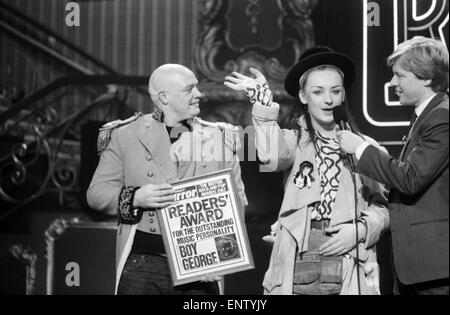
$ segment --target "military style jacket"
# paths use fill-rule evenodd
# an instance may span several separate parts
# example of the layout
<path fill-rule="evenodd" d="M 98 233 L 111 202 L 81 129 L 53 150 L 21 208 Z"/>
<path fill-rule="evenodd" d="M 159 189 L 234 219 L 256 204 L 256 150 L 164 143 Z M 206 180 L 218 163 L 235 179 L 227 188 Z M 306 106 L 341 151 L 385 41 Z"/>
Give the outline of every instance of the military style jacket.
<path fill-rule="evenodd" d="M 245 188 L 242 180 L 239 159 L 235 152 L 239 149 L 239 143 L 236 136 L 236 127 L 223 123 L 211 123 L 195 118 L 189 123 L 192 128 L 182 133 L 177 141 L 172 144 L 164 123 L 151 115 L 138 114 L 126 121 L 118 121 L 107 124 L 101 129 L 98 145 L 101 152 L 99 163 L 87 192 L 87 201 L 91 208 L 112 215 L 118 215 L 120 202 L 123 197 L 124 188 L 139 187 L 150 183 L 156 185 L 167 183 L 224 169 L 231 169 L 243 209 L 248 204 L 245 193 Z M 122 220 L 118 230 L 117 253 L 117 268 L 116 287 L 119 282 L 122 271 L 133 244 L 134 236 L 137 229 L 144 232 L 155 234 L 162 234 L 155 211 L 144 211 L 139 221 L 131 224 Z"/>

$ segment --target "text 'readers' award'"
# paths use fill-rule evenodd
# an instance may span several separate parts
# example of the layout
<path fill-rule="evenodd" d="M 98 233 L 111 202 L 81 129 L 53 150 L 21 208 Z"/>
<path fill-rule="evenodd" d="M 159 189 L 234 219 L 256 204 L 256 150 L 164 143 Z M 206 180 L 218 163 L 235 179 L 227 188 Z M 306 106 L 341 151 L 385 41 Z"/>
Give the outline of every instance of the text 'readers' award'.
<path fill-rule="evenodd" d="M 176 203 L 158 212 L 163 235 L 164 243 L 168 257 L 172 279 L 175 285 L 196 281 L 200 280 L 205 274 L 223 275 L 254 268 L 254 265 L 244 221 L 244 215 L 239 197 L 236 191 L 231 170 L 227 170 L 216 172 L 182 181 L 172 184 L 176 194 Z"/>

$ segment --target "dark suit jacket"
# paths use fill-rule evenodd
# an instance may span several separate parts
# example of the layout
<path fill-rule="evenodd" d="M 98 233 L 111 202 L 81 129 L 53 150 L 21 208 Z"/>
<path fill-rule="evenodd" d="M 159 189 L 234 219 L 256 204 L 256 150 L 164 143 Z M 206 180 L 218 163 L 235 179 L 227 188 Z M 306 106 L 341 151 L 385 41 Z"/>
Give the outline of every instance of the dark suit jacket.
<path fill-rule="evenodd" d="M 389 198 L 392 240 L 395 267 L 398 278 L 403 284 L 411 284 L 449 277 L 449 125 L 449 102 L 447 93 L 439 93 L 430 102 L 417 120 L 409 138 L 405 144 L 398 160 L 380 151 L 373 146 L 369 146 L 363 153 L 357 167 L 358 172 L 385 184 L 391 189 Z"/>

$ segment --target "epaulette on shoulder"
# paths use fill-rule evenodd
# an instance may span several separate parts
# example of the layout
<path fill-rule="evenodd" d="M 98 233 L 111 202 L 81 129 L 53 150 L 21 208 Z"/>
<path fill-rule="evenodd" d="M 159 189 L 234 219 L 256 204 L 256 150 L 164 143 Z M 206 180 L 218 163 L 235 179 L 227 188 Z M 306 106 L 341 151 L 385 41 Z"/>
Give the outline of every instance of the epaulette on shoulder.
<path fill-rule="evenodd" d="M 97 148 L 98 154 L 101 154 L 103 151 L 108 145 L 111 139 L 111 134 L 113 130 L 119 127 L 130 123 L 134 121 L 144 114 L 139 112 L 129 118 L 125 120 L 116 120 L 109 122 L 105 124 L 100 128 L 99 127 L 99 132 L 97 142 Z"/>
<path fill-rule="evenodd" d="M 239 131 L 239 127 L 233 125 L 228 123 L 222 122 L 210 122 L 196 118 L 197 122 L 201 124 L 202 126 L 206 126 L 219 129 L 223 132 L 224 136 L 225 143 L 230 149 L 233 153 L 235 153 L 240 150 L 241 146 Z"/>

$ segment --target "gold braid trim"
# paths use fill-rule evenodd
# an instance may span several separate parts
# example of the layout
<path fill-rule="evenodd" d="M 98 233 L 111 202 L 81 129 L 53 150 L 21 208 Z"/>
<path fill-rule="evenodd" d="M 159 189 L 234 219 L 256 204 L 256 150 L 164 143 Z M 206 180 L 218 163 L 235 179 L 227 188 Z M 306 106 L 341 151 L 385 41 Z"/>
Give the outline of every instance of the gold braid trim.
<path fill-rule="evenodd" d="M 105 150 L 109 143 L 111 139 L 111 135 L 113 130 L 121 126 L 125 125 L 134 121 L 144 114 L 140 113 L 135 113 L 135 115 L 125 120 L 117 120 L 104 124 L 99 130 L 99 132 L 97 140 L 97 150 L 99 155 Z"/>
<path fill-rule="evenodd" d="M 208 122 L 197 117 L 193 119 L 193 123 L 198 123 L 203 126 L 206 126 L 214 128 L 219 128 L 224 134 L 224 140 L 226 145 L 234 154 L 241 149 L 241 144 L 239 132 L 238 127 L 228 123 L 222 122 Z"/>
<path fill-rule="evenodd" d="M 152 114 L 153 119 L 159 122 L 163 122 L 164 116 L 164 114 L 161 109 L 155 106 L 154 109 L 153 113 Z"/>
<path fill-rule="evenodd" d="M 138 208 L 133 208 L 132 203 L 133 205 L 134 193 L 141 187 L 129 186 L 124 186 L 120 192 L 118 209 L 120 217 L 122 223 L 129 224 L 135 224 L 139 222 L 142 216 L 142 211 Z"/>

